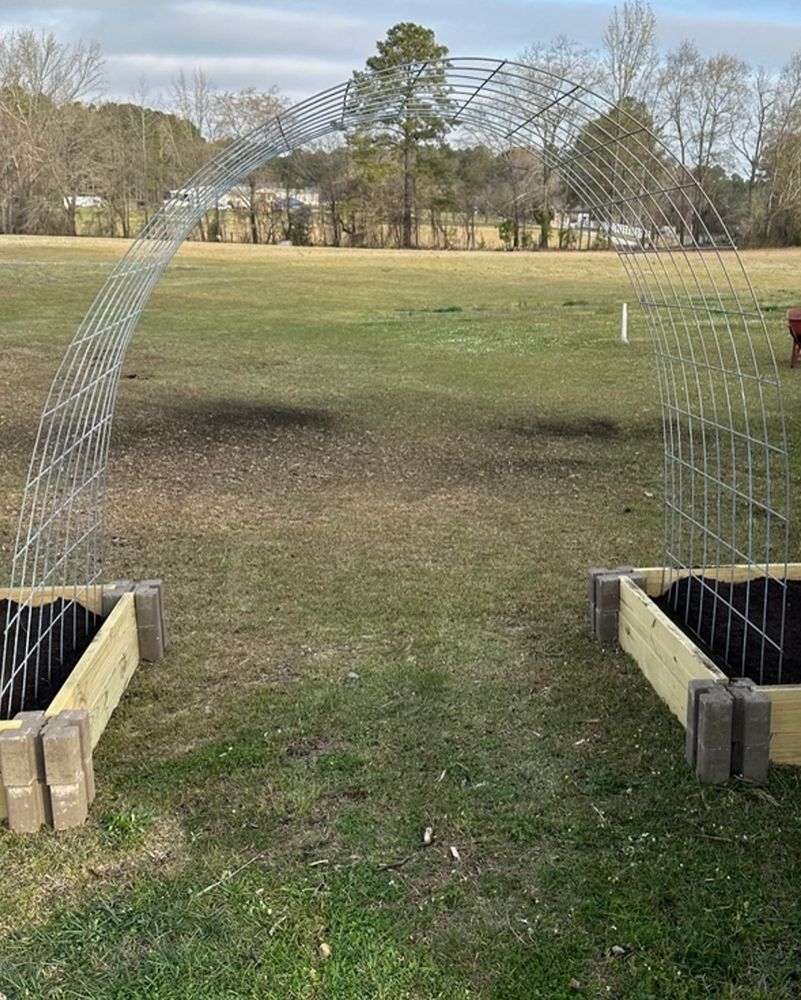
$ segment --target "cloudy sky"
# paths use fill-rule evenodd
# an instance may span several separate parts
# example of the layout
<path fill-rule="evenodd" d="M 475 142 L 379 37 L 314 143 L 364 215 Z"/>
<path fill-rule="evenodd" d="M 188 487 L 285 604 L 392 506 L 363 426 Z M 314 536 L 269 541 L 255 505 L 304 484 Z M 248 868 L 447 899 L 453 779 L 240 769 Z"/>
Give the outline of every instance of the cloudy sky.
<path fill-rule="evenodd" d="M 448 46 L 451 55 L 513 58 L 535 42 L 548 42 L 561 33 L 591 49 L 598 49 L 616 0 L 299 0 L 9 0 L 0 0 L 0 31 L 23 26 L 53 33 L 60 42 L 97 41 L 104 55 L 107 97 L 119 99 L 170 92 L 171 83 L 182 69 L 189 76 L 198 68 L 221 90 L 237 90 L 250 86 L 263 90 L 275 86 L 293 102 L 345 81 L 375 50 L 375 45 L 397 21 L 412 21 L 434 29 L 438 41 Z M 650 0 L 657 19 L 660 49 L 667 51 L 686 39 L 693 39 L 705 56 L 723 51 L 741 57 L 753 65 L 779 66 L 801 48 L 801 2 L 797 0 Z"/>

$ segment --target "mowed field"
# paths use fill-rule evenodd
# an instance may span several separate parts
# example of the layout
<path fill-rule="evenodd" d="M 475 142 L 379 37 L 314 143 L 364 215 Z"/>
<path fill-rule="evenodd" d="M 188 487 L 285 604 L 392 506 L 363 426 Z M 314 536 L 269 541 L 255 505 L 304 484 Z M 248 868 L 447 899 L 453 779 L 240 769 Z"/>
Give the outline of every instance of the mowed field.
<path fill-rule="evenodd" d="M 186 243 L 158 284 L 127 356 L 114 426 L 106 530 L 107 579 L 164 578 L 171 642 L 164 662 L 140 667 L 94 754 L 99 794 L 85 828 L 20 838 L 0 829 L 0 992 L 16 997 L 223 998 L 562 1000 L 566 998 L 788 1000 L 801 994 L 801 771 L 774 766 L 767 784 L 700 785 L 683 761 L 683 731 L 622 651 L 596 644 L 587 624 L 586 574 L 589 566 L 658 565 L 662 548 L 661 422 L 651 344 L 619 261 L 612 253 L 463 253 L 330 250 Z M 7 579 L 27 465 L 47 388 L 69 340 L 125 245 L 118 241 L 1 238 L 0 256 L 0 571 Z M 801 303 L 801 251 L 744 254 L 779 360 L 791 450 L 801 445 L 800 370 L 791 371 L 784 310 Z M 629 302 L 629 344 L 620 339 L 621 303 Z"/>

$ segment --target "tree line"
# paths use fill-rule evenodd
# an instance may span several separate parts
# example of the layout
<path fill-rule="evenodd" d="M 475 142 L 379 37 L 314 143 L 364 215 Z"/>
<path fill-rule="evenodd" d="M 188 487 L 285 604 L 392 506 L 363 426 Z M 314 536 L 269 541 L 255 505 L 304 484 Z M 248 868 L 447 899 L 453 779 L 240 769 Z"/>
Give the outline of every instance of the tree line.
<path fill-rule="evenodd" d="M 168 94 L 151 96 L 144 81 L 128 103 L 102 99 L 103 56 L 97 44 L 63 44 L 54 35 L 14 29 L 0 34 L 0 233 L 132 236 L 205 161 L 288 104 L 277 89 L 222 91 L 200 70 L 178 74 Z M 444 120 L 402 119 L 294 151 L 261 167 L 210 212 L 196 230 L 198 238 L 333 245 L 480 248 L 490 226 L 506 247 L 599 245 L 599 237 L 561 223 L 582 208 L 567 185 L 558 183 L 531 149 L 450 142 Z M 793 54 L 779 71 L 752 66 L 730 53 L 704 58 L 691 40 L 659 56 L 656 17 L 645 0 L 632 0 L 614 8 L 598 51 L 588 49 L 563 36 L 530 46 L 516 60 L 609 96 L 610 117 L 619 110 L 643 123 L 705 189 L 740 245 L 801 245 L 801 53 Z M 387 70 L 415 60 L 442 61 L 449 53 L 429 29 L 405 21 L 392 27 L 355 79 L 368 86 Z"/>

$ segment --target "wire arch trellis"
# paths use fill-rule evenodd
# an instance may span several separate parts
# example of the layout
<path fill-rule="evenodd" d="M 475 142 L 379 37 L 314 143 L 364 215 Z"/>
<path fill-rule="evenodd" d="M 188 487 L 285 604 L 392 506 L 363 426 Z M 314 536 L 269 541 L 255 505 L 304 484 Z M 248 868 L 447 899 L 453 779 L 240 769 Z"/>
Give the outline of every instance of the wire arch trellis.
<path fill-rule="evenodd" d="M 271 118 L 204 165 L 143 229 L 108 277 L 70 344 L 53 381 L 41 418 L 21 507 L 10 587 L 27 595 L 18 607 L 10 606 L 3 636 L 4 665 L 0 683 L 0 719 L 19 709 L 18 692 L 49 678 L 50 665 L 74 640 L 62 611 L 43 618 L 38 630 L 26 629 L 26 611 L 60 588 L 76 588 L 77 595 L 103 585 L 103 518 L 111 425 L 122 364 L 136 324 L 162 272 L 199 220 L 224 194 L 265 162 L 330 134 L 385 127 L 398 119 L 437 120 L 477 140 L 531 151 L 542 165 L 545 188 L 557 178 L 573 203 L 594 220 L 595 241 L 616 248 L 646 317 L 655 347 L 665 443 L 665 565 L 670 576 L 744 563 L 768 577 L 783 611 L 779 630 L 767 629 L 767 597 L 754 598 L 754 609 L 736 609 L 718 580 L 695 574 L 704 601 L 729 619 L 729 634 L 747 634 L 736 655 L 743 670 L 748 656 L 781 663 L 789 518 L 789 479 L 786 440 L 776 363 L 757 300 L 731 237 L 699 185 L 661 143 L 635 101 L 615 109 L 608 99 L 546 70 L 504 61 L 466 58 L 401 67 L 378 76 L 360 74 Z M 685 619 L 706 641 L 700 614 L 686 603 Z"/>

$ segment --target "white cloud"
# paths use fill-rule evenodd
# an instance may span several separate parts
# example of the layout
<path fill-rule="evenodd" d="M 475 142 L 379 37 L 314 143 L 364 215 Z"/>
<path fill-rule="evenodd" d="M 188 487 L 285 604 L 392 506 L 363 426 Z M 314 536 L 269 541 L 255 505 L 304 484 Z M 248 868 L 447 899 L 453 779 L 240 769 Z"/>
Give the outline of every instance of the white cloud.
<path fill-rule="evenodd" d="M 206 76 L 220 90 L 238 90 L 250 87 L 266 91 L 277 85 L 281 93 L 295 101 L 347 80 L 351 74 L 348 64 L 314 59 L 275 56 L 262 58 L 229 56 L 204 57 L 188 65 L 184 57 L 141 53 L 114 57 L 110 68 L 116 81 L 114 98 L 131 100 L 145 82 L 149 98 L 155 98 L 157 94 L 169 95 L 173 82 L 182 70 L 188 73 L 195 69 L 202 69 Z"/>
<path fill-rule="evenodd" d="M 454 56 L 482 56 L 513 59 L 536 41 L 547 42 L 562 33 L 590 49 L 599 49 L 610 14 L 620 0 L 463 0 L 351 0 L 65 0 L 0 0 L 0 29 L 14 25 L 55 32 L 60 41 L 98 41 L 104 54 L 111 97 L 132 96 L 145 76 L 153 89 L 168 89 L 177 72 L 203 68 L 220 89 L 269 88 L 274 85 L 295 101 L 346 80 L 353 70 L 362 67 L 390 26 L 406 19 L 431 27 Z M 663 52 L 687 38 L 695 39 L 703 55 L 727 51 L 754 65 L 779 66 L 801 47 L 801 5 L 795 0 L 652 0 Z"/>

